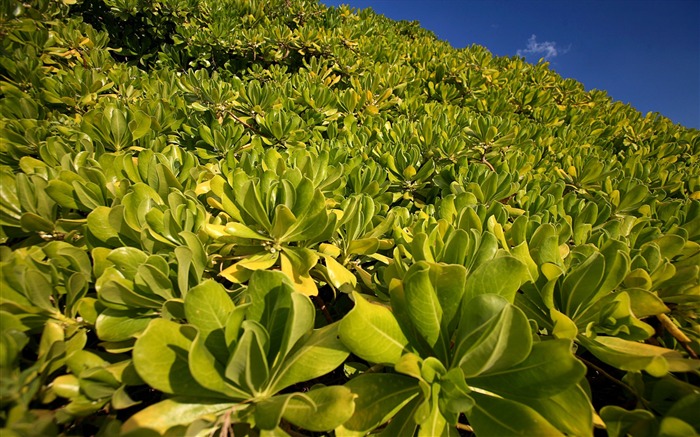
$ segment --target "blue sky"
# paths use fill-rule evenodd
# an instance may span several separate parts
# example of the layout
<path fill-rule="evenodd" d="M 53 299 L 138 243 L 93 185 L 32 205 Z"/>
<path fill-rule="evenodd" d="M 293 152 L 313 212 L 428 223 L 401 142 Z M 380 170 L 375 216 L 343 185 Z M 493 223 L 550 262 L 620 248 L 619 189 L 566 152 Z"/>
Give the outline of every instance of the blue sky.
<path fill-rule="evenodd" d="M 581 81 L 587 90 L 595 89 L 604 90 L 614 99 L 630 104 L 642 113 L 657 112 L 684 126 L 700 129 L 700 0 L 470 0 L 320 0 L 327 6 L 346 4 L 354 8 L 371 8 L 376 12 L 396 20 L 416 21 L 456 48 L 477 44 L 484 46 L 497 56 L 521 55 L 533 63 L 544 57 L 558 74 Z"/>

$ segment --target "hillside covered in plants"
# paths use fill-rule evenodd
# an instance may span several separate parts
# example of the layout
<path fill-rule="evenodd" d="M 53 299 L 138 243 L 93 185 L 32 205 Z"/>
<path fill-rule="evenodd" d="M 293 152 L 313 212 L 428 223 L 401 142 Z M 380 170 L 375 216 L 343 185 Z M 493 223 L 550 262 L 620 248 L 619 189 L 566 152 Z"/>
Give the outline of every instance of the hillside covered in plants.
<path fill-rule="evenodd" d="M 145 436 L 469 436 L 688 436 L 700 434 L 700 132 L 682 127 L 657 114 L 645 115 L 552 71 L 546 63 L 532 65 L 519 58 L 498 58 L 479 45 L 456 50 L 413 22 L 394 22 L 369 10 L 330 8 L 311 0 L 1 0 L 0 5 L 0 430 L 2 437 L 112 435 Z"/>

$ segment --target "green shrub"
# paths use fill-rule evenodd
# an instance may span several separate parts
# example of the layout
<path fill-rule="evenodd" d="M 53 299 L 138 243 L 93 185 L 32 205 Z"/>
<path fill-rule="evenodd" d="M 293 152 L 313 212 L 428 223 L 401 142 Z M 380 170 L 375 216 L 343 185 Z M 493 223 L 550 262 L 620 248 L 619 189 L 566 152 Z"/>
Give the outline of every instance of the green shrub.
<path fill-rule="evenodd" d="M 700 432 L 700 359 L 700 132 L 674 124 L 658 114 L 646 115 L 555 73 L 544 63 L 532 65 L 519 58 L 497 58 L 478 45 L 457 51 L 414 23 L 394 22 L 369 10 L 329 8 L 309 0 L 72 0 L 4 1 L 0 6 L 0 428 L 3 436 L 90 435 L 387 435 L 593 435 L 595 428 L 605 428 L 610 436 L 694 435 Z"/>

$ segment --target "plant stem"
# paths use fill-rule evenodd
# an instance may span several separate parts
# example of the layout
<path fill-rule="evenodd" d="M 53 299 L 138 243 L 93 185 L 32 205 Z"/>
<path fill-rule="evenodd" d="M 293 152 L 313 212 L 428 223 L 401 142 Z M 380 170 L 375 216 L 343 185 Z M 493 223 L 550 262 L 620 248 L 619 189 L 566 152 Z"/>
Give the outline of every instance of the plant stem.
<path fill-rule="evenodd" d="M 473 428 L 469 425 L 463 424 L 458 422 L 456 425 L 456 428 L 462 430 L 467 431 L 472 433 L 474 432 Z"/>
<path fill-rule="evenodd" d="M 666 314 L 660 314 L 656 316 L 659 321 L 665 330 L 675 338 L 684 348 L 687 351 L 691 358 L 696 359 L 700 358 L 690 346 L 691 341 L 679 328 Z"/>
<path fill-rule="evenodd" d="M 313 296 L 313 298 L 316 302 L 323 314 L 325 318 L 328 323 L 333 323 L 334 321 L 325 303 L 321 297 L 317 295 L 318 296 Z"/>
<path fill-rule="evenodd" d="M 488 166 L 491 171 L 495 171 L 495 169 L 492 164 L 488 161 L 487 161 L 485 156 L 486 155 L 482 156 L 481 162 Z"/>

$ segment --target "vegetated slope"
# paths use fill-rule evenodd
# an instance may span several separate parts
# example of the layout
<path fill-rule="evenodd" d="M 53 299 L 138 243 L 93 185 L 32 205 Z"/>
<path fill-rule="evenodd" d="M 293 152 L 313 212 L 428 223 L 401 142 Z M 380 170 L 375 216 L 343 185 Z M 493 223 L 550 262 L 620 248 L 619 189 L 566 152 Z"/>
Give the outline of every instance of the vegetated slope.
<path fill-rule="evenodd" d="M 3 435 L 112 435 L 309 434 L 332 431 L 337 435 L 413 435 L 546 435 L 592 435 L 594 425 L 612 435 L 690 435 L 698 432 L 700 331 L 697 314 L 700 297 L 700 134 L 656 114 L 645 115 L 551 71 L 546 64 L 530 65 L 520 58 L 496 58 L 480 46 L 456 50 L 413 23 L 393 22 L 368 10 L 334 9 L 310 1 L 174 0 L 35 1 L 28 3 L 6 0 L 0 8 L 0 270 L 0 423 Z"/>

